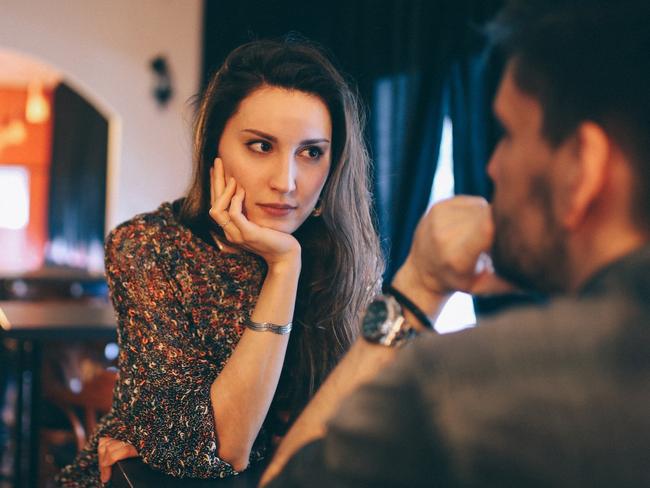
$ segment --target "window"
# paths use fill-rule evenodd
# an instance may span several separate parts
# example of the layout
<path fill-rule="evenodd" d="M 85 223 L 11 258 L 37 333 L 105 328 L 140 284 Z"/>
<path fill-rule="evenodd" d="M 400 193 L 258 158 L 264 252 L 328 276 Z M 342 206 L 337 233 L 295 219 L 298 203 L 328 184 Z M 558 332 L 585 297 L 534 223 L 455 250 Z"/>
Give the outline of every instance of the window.
<path fill-rule="evenodd" d="M 26 168 L 19 166 L 14 166 L 0 165 L 0 228 L 4 229 L 17 230 L 26 228 L 29 221 L 29 173 Z"/>
<path fill-rule="evenodd" d="M 454 191 L 452 129 L 452 123 L 449 117 L 444 118 L 439 156 L 433 183 L 429 206 L 439 201 L 454 196 Z M 453 294 L 442 310 L 434 325 L 438 332 L 445 333 L 457 331 L 474 325 L 476 321 L 475 312 L 471 295 L 459 292 Z"/>

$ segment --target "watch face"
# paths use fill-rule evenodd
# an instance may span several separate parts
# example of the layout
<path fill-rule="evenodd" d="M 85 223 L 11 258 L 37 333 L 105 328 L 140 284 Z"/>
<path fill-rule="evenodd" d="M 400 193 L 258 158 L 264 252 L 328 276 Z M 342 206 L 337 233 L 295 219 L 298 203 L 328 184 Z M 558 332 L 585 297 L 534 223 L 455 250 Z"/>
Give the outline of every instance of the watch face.
<path fill-rule="evenodd" d="M 368 307 L 362 323 L 362 334 L 365 338 L 370 340 L 382 337 L 384 333 L 383 327 L 388 319 L 389 316 L 387 304 L 382 300 L 374 300 Z"/>

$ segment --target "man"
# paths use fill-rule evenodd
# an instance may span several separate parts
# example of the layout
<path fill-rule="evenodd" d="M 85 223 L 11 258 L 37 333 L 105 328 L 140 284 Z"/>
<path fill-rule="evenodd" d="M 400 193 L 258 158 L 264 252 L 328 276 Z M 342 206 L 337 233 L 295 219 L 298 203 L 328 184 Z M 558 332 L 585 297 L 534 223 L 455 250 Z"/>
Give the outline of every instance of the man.
<path fill-rule="evenodd" d="M 493 108 L 505 131 L 487 168 L 496 188 L 491 209 L 482 199 L 464 197 L 434 207 L 418 226 L 410 255 L 393 280 L 393 294 L 403 310 L 388 296 L 371 306 L 363 324 L 366 342 L 359 341 L 328 379 L 285 438 L 261 483 L 271 486 L 650 486 L 650 60 L 650 9 L 647 1 L 552 1 L 553 7 L 542 12 L 530 1 L 510 6 L 500 18 L 500 40 L 510 56 Z M 417 307 L 432 318 L 450 291 L 484 289 L 490 274 L 475 271 L 480 255 L 490 250 L 497 273 L 519 286 L 556 295 L 548 306 L 510 311 L 472 330 L 448 336 L 422 336 L 395 354 L 395 348 L 385 347 L 407 341 L 412 327 L 423 321 Z M 378 321 L 390 335 L 376 338 Z"/>

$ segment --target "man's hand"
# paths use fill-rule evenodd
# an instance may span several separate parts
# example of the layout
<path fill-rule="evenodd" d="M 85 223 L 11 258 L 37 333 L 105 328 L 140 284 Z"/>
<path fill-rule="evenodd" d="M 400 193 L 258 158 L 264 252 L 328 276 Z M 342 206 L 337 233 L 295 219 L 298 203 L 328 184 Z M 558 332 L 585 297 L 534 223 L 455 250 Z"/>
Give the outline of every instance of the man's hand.
<path fill-rule="evenodd" d="M 107 483 L 110 479 L 111 475 L 112 465 L 121 460 L 133 457 L 137 457 L 139 454 L 132 444 L 108 437 L 100 437 L 98 445 L 98 454 L 100 473 L 100 479 L 102 483 Z"/>
<path fill-rule="evenodd" d="M 434 316 L 445 297 L 455 291 L 463 291 L 471 293 L 492 293 L 506 290 L 507 286 L 494 275 L 487 253 L 491 247 L 494 234 L 494 228 L 490 206 L 484 198 L 469 196 L 459 196 L 441 202 L 433 206 L 418 224 L 410 252 L 405 262 L 396 275 L 392 285 L 409 297 L 430 316 Z"/>
<path fill-rule="evenodd" d="M 411 266 L 419 279 L 418 283 L 437 293 L 443 294 L 455 291 L 470 291 L 477 280 L 477 263 L 481 254 L 489 251 L 493 240 L 494 230 L 490 206 L 486 200 L 480 197 L 460 196 L 443 201 L 432 207 L 419 223 L 415 233 L 410 253 L 405 263 L 405 267 Z"/>

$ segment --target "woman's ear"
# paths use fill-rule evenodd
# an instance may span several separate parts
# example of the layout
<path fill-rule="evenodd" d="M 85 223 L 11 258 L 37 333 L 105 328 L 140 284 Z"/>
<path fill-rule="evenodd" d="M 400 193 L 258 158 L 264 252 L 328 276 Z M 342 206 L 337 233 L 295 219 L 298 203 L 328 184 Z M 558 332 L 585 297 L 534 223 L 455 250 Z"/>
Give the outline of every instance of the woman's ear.
<path fill-rule="evenodd" d="M 590 208 L 601 193 L 606 182 L 609 167 L 608 163 L 611 155 L 611 141 L 605 131 L 598 124 L 591 122 L 583 122 L 577 129 L 572 141 L 567 143 L 572 144 L 571 152 L 566 165 L 562 165 L 561 171 L 566 172 L 562 178 L 565 182 L 562 201 L 561 219 L 566 229 L 574 229 L 585 219 Z"/>

